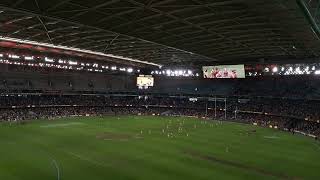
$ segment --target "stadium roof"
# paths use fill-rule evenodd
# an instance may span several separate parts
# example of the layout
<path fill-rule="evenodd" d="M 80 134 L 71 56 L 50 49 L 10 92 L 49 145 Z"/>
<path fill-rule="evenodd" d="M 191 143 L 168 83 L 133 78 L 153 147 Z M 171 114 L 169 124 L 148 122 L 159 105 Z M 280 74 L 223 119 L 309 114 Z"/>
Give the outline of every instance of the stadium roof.
<path fill-rule="evenodd" d="M 251 63 L 264 59 L 282 63 L 289 60 L 302 61 L 312 58 L 318 58 L 320 54 L 320 43 L 315 33 L 294 0 L 163 0 L 159 1 L 153 0 L 51 0 L 44 1 L 35 0 L 0 0 L 0 36 L 20 39 L 87 50 L 124 57 L 121 61 L 125 61 L 125 58 L 163 65 L 181 65 L 226 64 Z M 308 0 L 308 5 L 313 6 L 314 1 Z"/>

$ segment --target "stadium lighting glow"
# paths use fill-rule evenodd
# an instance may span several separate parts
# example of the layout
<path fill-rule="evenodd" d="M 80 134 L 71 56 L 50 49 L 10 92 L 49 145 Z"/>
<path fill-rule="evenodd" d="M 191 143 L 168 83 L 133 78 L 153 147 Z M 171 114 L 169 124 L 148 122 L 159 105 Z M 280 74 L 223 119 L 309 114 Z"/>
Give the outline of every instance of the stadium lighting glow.
<path fill-rule="evenodd" d="M 174 70 L 168 69 L 164 69 L 166 70 L 158 71 L 160 70 L 151 71 L 151 74 L 161 75 L 172 76 L 178 77 L 181 76 L 187 77 L 194 76 L 194 74 L 192 70 L 187 69 L 183 70 L 185 69 L 178 69 Z"/>
<path fill-rule="evenodd" d="M 127 71 L 127 72 L 132 73 L 133 71 L 133 69 L 132 68 L 128 68 Z"/>
<path fill-rule="evenodd" d="M 24 56 L 25 60 L 33 60 L 35 58 L 32 56 L 25 56 L 25 58 Z"/>
<path fill-rule="evenodd" d="M 52 63 L 54 62 L 54 59 L 51 59 L 51 58 L 45 57 L 45 62 L 51 62 Z M 60 60 L 59 60 L 60 61 Z M 60 62 L 59 62 L 60 63 Z"/>
<path fill-rule="evenodd" d="M 275 67 L 271 70 L 275 73 L 278 72 L 278 67 Z"/>
<path fill-rule="evenodd" d="M 117 67 L 116 66 L 112 66 L 111 69 L 112 70 L 117 70 Z"/>
<path fill-rule="evenodd" d="M 79 64 L 75 61 L 69 61 L 68 63 L 71 65 L 76 65 Z"/>
<path fill-rule="evenodd" d="M 18 59 L 20 58 L 20 56 L 12 54 L 9 54 L 8 56 L 9 58 Z"/>
<path fill-rule="evenodd" d="M 66 62 L 64 61 L 60 59 L 59 58 L 58 63 L 62 64 Z"/>
<path fill-rule="evenodd" d="M 29 44 L 37 46 L 41 46 L 58 49 L 74 51 L 82 53 L 86 53 L 95 55 L 107 57 L 129 61 L 139 63 L 156 66 L 158 67 L 162 67 L 162 65 L 145 61 L 143 61 L 136 59 L 129 58 L 127 57 L 119 56 L 111 54 L 107 54 L 99 52 L 97 52 L 89 50 L 85 50 L 77 48 L 67 47 L 68 46 L 55 45 L 47 43 L 42 43 L 34 41 L 18 39 L 17 38 L 13 38 L 2 36 L 0 36 L 0 40 L 8 41 L 13 42 L 27 44 Z"/>

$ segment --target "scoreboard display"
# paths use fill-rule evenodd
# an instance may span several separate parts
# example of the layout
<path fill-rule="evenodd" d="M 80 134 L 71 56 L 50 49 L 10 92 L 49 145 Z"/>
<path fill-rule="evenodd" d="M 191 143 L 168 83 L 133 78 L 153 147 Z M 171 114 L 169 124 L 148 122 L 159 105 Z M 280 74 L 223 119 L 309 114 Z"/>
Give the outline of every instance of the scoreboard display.
<path fill-rule="evenodd" d="M 152 76 L 148 75 L 139 75 L 137 78 L 137 85 L 139 88 L 140 89 L 148 89 L 149 87 L 153 87 L 154 85 L 154 78 Z"/>

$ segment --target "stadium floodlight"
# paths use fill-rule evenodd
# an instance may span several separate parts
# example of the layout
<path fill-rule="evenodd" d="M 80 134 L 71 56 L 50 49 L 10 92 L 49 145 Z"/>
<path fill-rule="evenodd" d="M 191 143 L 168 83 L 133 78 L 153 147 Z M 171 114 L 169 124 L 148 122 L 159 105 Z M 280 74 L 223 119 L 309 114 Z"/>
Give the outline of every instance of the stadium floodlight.
<path fill-rule="evenodd" d="M 66 62 L 64 61 L 60 59 L 59 58 L 58 63 L 63 64 Z"/>
<path fill-rule="evenodd" d="M 54 59 L 51 59 L 51 58 L 45 57 L 45 62 L 51 62 L 52 63 L 54 62 Z M 60 61 L 60 60 L 59 60 Z M 60 63 L 60 62 L 59 62 Z"/>
<path fill-rule="evenodd" d="M 2 36 L 0 36 L 0 40 L 8 41 L 13 42 L 25 44 L 29 44 L 37 46 L 41 46 L 46 47 L 58 49 L 67 50 L 83 53 L 91 54 L 101 56 L 107 57 L 124 60 L 125 61 L 129 61 L 138 63 L 151 65 L 155 66 L 162 67 L 162 65 L 145 61 L 140 60 L 127 57 L 120 56 L 111 54 L 105 54 L 105 53 L 88 50 L 84 50 L 84 49 L 70 47 L 58 45 L 55 45 L 47 43 L 42 43 L 34 41 L 18 39 L 19 38 L 14 38 Z"/>
<path fill-rule="evenodd" d="M 25 56 L 25 58 L 24 56 L 25 60 L 34 60 L 34 57 L 32 56 Z"/>
<path fill-rule="evenodd" d="M 12 54 L 9 54 L 8 57 L 14 59 L 19 59 L 20 57 L 20 56 Z"/>
<path fill-rule="evenodd" d="M 273 74 L 274 73 L 278 72 L 278 67 L 275 66 L 272 70 Z"/>
<path fill-rule="evenodd" d="M 69 61 L 69 63 L 68 61 L 69 65 L 75 65 L 79 64 L 75 61 Z"/>
<path fill-rule="evenodd" d="M 306 66 L 305 71 L 309 71 L 309 66 Z"/>
<path fill-rule="evenodd" d="M 171 70 L 166 70 L 167 77 L 168 76 L 170 76 L 171 72 Z"/>
<path fill-rule="evenodd" d="M 297 67 L 295 70 L 295 73 L 298 74 L 303 74 L 303 73 L 300 68 L 301 67 Z"/>
<path fill-rule="evenodd" d="M 133 71 L 133 69 L 132 68 L 128 68 L 127 71 L 128 73 L 132 73 Z"/>

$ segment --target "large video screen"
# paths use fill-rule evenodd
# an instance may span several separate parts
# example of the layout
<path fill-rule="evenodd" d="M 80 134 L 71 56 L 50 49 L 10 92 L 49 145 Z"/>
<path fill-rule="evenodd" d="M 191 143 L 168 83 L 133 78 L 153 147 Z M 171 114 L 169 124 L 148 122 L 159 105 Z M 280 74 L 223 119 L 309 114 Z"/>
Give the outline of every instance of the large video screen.
<path fill-rule="evenodd" d="M 245 72 L 244 65 L 222 65 L 220 66 L 203 66 L 203 74 L 204 78 L 245 78 Z"/>
<path fill-rule="evenodd" d="M 154 85 L 154 78 L 151 76 L 143 75 L 141 75 L 137 77 L 137 86 L 140 88 L 144 88 L 153 87 Z"/>

